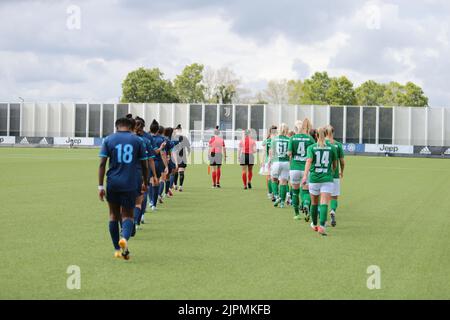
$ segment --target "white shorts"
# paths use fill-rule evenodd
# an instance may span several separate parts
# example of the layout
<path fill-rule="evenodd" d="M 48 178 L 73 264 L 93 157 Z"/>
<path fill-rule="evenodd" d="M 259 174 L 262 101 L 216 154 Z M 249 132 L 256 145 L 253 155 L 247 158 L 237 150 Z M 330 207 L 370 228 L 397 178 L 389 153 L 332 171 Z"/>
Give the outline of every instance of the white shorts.
<path fill-rule="evenodd" d="M 270 163 L 264 163 L 261 167 L 260 171 L 260 175 L 269 176 L 270 174 Z"/>
<path fill-rule="evenodd" d="M 317 196 L 321 194 L 322 193 L 328 193 L 332 194 L 334 190 L 334 183 L 332 182 L 329 182 L 325 183 L 309 183 L 309 191 L 312 195 Z"/>
<path fill-rule="evenodd" d="M 289 179 L 290 163 L 288 162 L 275 162 L 271 164 L 271 177 L 276 179 L 283 180 L 287 181 Z"/>
<path fill-rule="evenodd" d="M 290 170 L 290 183 L 293 184 L 300 184 L 302 179 L 304 175 L 304 171 L 296 170 Z"/>
<path fill-rule="evenodd" d="M 340 179 L 334 179 L 333 186 L 334 184 L 334 189 L 333 191 L 332 196 L 340 196 Z"/>

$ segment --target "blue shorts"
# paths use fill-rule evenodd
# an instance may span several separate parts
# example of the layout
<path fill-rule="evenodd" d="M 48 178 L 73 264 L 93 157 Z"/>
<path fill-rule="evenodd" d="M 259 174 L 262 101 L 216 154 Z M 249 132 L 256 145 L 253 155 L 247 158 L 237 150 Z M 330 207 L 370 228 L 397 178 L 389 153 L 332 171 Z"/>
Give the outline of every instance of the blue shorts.
<path fill-rule="evenodd" d="M 125 208 L 131 209 L 135 207 L 136 201 L 138 194 L 134 191 L 119 192 L 113 191 L 107 188 L 106 193 L 106 198 L 109 203 L 118 204 L 122 207 Z"/>
<path fill-rule="evenodd" d="M 159 179 L 161 176 L 164 170 L 164 162 L 163 164 L 162 160 L 156 160 L 156 158 L 154 162 L 155 164 L 156 177 Z M 150 172 L 150 177 L 153 177 L 153 173 L 151 169 Z"/>
<path fill-rule="evenodd" d="M 169 160 L 168 167 L 169 173 L 171 173 L 176 167 L 175 163 L 171 160 Z"/>
<path fill-rule="evenodd" d="M 137 182 L 137 187 L 136 192 L 137 190 L 138 195 L 142 195 L 142 184 L 143 182 L 142 175 L 140 175 Z"/>

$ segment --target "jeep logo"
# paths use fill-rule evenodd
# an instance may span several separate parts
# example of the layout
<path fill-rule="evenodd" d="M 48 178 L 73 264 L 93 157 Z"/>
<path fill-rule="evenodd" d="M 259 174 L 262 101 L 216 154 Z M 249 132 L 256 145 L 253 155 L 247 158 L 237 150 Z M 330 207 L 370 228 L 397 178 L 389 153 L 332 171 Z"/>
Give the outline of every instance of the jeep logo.
<path fill-rule="evenodd" d="M 77 144 L 77 145 L 81 144 L 81 139 L 69 138 L 65 141 L 65 143 L 70 144 Z"/>
<path fill-rule="evenodd" d="M 382 152 L 393 153 L 395 153 L 399 151 L 399 148 L 396 146 L 382 145 L 379 150 Z"/>

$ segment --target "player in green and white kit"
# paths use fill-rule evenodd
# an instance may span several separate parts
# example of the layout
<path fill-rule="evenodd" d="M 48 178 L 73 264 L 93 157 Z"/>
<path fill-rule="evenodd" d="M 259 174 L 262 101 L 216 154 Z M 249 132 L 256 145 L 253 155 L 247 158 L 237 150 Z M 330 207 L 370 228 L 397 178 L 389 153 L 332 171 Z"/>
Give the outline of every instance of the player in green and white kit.
<path fill-rule="evenodd" d="M 306 189 L 303 193 L 304 188 L 308 188 L 307 186 L 300 188 L 301 181 L 303 177 L 307 158 L 307 148 L 315 143 L 314 139 L 308 134 L 311 125 L 308 119 L 303 120 L 305 121 L 297 121 L 295 126 L 296 130 L 296 134 L 291 137 L 289 142 L 288 151 L 290 158 L 290 182 L 292 186 L 292 203 L 295 215 L 294 220 L 300 220 L 300 208 L 299 210 L 300 203 L 299 196 L 301 192 L 302 204 L 302 209 L 305 203 L 305 220 L 309 222 L 309 206 L 310 202 L 309 197 L 309 193 Z M 307 200 L 305 196 L 306 192 L 308 196 Z"/>
<path fill-rule="evenodd" d="M 271 164 L 272 190 L 276 200 L 273 205 L 276 207 L 280 204 L 280 208 L 283 208 L 285 203 L 286 197 L 288 190 L 289 168 L 289 157 L 287 153 L 288 149 L 289 142 L 289 138 L 287 136 L 289 132 L 289 129 L 287 125 L 283 123 L 280 128 L 279 135 L 274 137 L 271 142 Z"/>
<path fill-rule="evenodd" d="M 305 184 L 309 176 L 309 189 L 311 196 L 311 213 L 312 221 L 311 226 L 314 231 L 318 231 L 322 235 L 326 235 L 326 225 L 329 202 L 334 189 L 333 176 L 337 166 L 337 155 L 336 148 L 330 144 L 326 142 L 326 129 L 322 127 L 318 129 L 318 139 L 317 143 L 310 146 L 307 151 L 307 160 L 305 168 L 305 173 L 302 180 L 302 184 Z M 319 196 L 320 198 L 320 225 L 317 227 L 318 218 Z"/>
<path fill-rule="evenodd" d="M 271 162 L 270 155 L 271 143 L 272 139 L 276 134 L 277 130 L 277 126 L 272 126 L 269 130 L 269 132 L 267 138 L 261 143 L 264 148 L 263 161 L 261 165 L 261 174 L 266 176 L 266 182 L 268 190 L 268 198 L 273 201 L 275 201 L 272 190 L 272 180 L 270 174 Z"/>
<path fill-rule="evenodd" d="M 336 225 L 336 213 L 338 205 L 338 198 L 340 195 L 340 181 L 343 177 L 344 169 L 345 167 L 344 152 L 342 143 L 338 142 L 339 141 L 334 140 L 334 129 L 330 124 L 326 128 L 326 140 L 332 145 L 336 148 L 337 154 L 337 167 L 334 173 L 334 189 L 331 197 L 330 206 L 331 210 L 330 212 L 331 220 L 331 224 L 334 228 Z"/>

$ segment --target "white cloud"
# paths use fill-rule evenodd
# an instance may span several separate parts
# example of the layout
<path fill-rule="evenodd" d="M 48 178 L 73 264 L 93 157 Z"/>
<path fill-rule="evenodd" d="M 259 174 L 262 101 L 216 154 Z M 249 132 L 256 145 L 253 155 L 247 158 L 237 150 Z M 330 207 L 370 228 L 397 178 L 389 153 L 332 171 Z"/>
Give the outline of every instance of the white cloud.
<path fill-rule="evenodd" d="M 0 6 L 0 99 L 5 100 L 23 96 L 28 100 L 89 99 L 100 101 L 116 101 L 121 94 L 121 83 L 128 72 L 140 66 L 160 68 L 171 79 L 187 64 L 197 62 L 217 68 L 225 66 L 231 67 L 242 79 L 246 86 L 259 90 L 269 79 L 285 79 L 308 76 L 311 72 L 325 70 L 334 76 L 345 74 L 357 84 L 368 79 L 405 82 L 411 80 L 423 85 L 432 105 L 450 105 L 450 94 L 447 89 L 450 78 L 450 64 L 447 60 L 450 53 L 449 23 L 450 5 L 447 1 L 433 0 L 392 1 L 374 0 L 363 2 L 350 0 L 336 1 L 321 0 L 310 2 L 281 0 L 239 1 L 198 0 L 176 1 L 109 1 L 66 0 L 62 1 L 1 1 Z M 73 3 L 81 8 L 81 30 L 68 30 L 66 26 L 67 6 Z"/>

